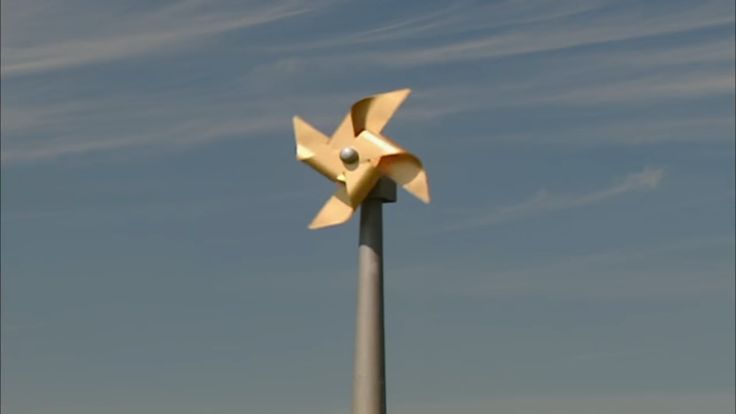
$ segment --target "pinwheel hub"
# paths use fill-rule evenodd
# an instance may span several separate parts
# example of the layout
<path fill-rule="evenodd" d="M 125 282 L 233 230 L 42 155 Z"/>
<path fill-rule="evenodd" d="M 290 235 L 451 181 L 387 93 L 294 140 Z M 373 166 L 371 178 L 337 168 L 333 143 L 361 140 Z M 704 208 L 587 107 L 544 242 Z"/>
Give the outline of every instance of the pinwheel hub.
<path fill-rule="evenodd" d="M 340 151 L 339 156 L 342 162 L 346 164 L 352 164 L 356 163 L 359 159 L 359 154 L 354 148 L 350 147 L 345 147 Z"/>

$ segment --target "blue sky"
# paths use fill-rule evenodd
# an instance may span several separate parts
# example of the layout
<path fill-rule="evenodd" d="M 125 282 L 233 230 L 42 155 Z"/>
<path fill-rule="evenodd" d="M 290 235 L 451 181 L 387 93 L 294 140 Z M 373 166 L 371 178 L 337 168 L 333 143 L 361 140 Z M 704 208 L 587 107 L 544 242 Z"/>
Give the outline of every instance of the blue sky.
<path fill-rule="evenodd" d="M 404 192 L 385 212 L 388 411 L 410 413 L 680 414 L 734 412 L 734 5 L 732 1 L 401 1 L 171 1 L 3 0 L 2 5 L 2 409 L 4 413 L 343 413 L 350 408 L 357 231 L 356 222 L 315 233 L 305 228 L 334 187 L 296 159 L 290 118 L 297 113 L 326 132 L 333 130 L 351 103 L 366 95 L 407 87 L 415 90 L 385 132 L 424 159 L 434 199 L 427 207 Z"/>

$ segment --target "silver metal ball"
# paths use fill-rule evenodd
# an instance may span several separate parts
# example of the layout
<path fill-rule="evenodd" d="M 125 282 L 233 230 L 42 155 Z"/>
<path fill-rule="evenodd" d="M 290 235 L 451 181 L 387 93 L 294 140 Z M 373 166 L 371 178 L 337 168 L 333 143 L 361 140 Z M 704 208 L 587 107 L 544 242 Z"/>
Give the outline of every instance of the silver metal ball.
<path fill-rule="evenodd" d="M 359 160 L 359 154 L 354 148 L 350 147 L 345 147 L 340 151 L 339 156 L 342 161 L 347 164 L 353 164 Z"/>

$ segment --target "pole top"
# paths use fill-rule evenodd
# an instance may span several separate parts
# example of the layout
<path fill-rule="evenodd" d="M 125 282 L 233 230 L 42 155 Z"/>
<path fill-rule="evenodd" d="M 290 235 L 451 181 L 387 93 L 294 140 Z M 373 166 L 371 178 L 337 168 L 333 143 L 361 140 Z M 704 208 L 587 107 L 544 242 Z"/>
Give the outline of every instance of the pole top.
<path fill-rule="evenodd" d="M 381 177 L 371 191 L 366 197 L 366 200 L 371 199 L 377 199 L 384 203 L 393 203 L 397 201 L 397 192 L 396 183 L 390 179 L 385 177 Z"/>

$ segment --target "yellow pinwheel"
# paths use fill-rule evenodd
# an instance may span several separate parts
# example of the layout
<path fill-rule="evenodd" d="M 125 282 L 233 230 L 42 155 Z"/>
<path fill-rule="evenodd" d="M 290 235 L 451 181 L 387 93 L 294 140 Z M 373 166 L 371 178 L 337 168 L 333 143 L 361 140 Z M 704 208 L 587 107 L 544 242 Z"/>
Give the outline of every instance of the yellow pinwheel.
<path fill-rule="evenodd" d="M 410 89 L 403 89 L 364 98 L 353 105 L 330 139 L 318 130 L 296 115 L 293 119 L 297 150 L 297 159 L 306 163 L 331 180 L 337 182 L 337 189 L 308 227 L 314 229 L 340 224 L 347 221 L 373 188 L 382 176 L 386 176 L 426 203 L 430 202 L 429 188 L 426 174 L 420 160 L 381 132 L 396 111 L 410 93 Z"/>

